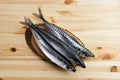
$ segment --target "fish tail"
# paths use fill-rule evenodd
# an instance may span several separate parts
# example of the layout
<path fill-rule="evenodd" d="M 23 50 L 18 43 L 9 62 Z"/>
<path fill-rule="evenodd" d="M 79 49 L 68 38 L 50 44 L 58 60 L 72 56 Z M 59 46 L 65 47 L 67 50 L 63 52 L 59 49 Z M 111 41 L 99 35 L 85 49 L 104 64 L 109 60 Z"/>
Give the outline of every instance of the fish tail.
<path fill-rule="evenodd" d="M 21 21 L 20 22 L 21 24 L 29 26 L 30 25 L 28 21 L 28 18 L 24 17 L 25 22 Z"/>
<path fill-rule="evenodd" d="M 27 25 L 26 22 L 20 21 L 19 23 L 24 24 L 22 25 Z"/>
<path fill-rule="evenodd" d="M 39 19 L 45 20 L 42 13 L 41 8 L 38 8 L 39 14 L 33 13 L 31 13 L 35 16 L 41 18 Z"/>
<path fill-rule="evenodd" d="M 41 8 L 38 8 L 40 18 L 43 20 L 44 20 L 44 18 L 42 13 Z"/>
<path fill-rule="evenodd" d="M 32 21 L 28 18 L 24 17 L 25 22 L 21 21 L 20 22 L 21 24 L 26 25 L 31 28 L 34 29 L 35 29 L 34 25 L 35 26 Z"/>
<path fill-rule="evenodd" d="M 25 22 L 27 25 L 32 26 L 33 24 L 33 22 L 28 18 L 24 17 L 25 21 Z"/>
<path fill-rule="evenodd" d="M 25 24 L 31 28 L 34 29 L 33 25 L 34 27 L 34 25 L 32 21 L 28 18 L 24 17 L 25 21 L 26 22 L 22 22 L 20 23 Z"/>

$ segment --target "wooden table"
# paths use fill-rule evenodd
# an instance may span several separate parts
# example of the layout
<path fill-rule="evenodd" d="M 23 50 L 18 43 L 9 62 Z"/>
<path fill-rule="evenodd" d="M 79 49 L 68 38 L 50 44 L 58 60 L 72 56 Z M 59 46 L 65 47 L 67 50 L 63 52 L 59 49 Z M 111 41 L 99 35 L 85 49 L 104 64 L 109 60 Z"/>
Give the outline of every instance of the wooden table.
<path fill-rule="evenodd" d="M 118 79 L 120 80 L 120 1 L 118 0 L 0 0 L 0 80 L 54 80 L 106 80 L 113 80 Z M 69 30 L 70 31 L 82 40 L 88 49 L 89 49 L 94 53 L 96 57 L 94 58 L 87 58 L 85 59 L 85 63 L 87 67 L 86 69 L 83 69 L 79 67 L 75 67 L 77 68 L 77 72 L 75 73 L 67 71 L 65 71 L 59 68 L 52 64 L 43 61 L 30 50 L 26 44 L 24 36 L 24 33 L 26 29 L 27 28 L 22 25 L 18 22 L 24 20 L 24 16 L 30 17 L 34 23 L 42 22 L 31 14 L 37 12 L 38 7 L 42 7 L 41 8 L 46 19 L 51 22 L 60 26 L 65 29 Z"/>

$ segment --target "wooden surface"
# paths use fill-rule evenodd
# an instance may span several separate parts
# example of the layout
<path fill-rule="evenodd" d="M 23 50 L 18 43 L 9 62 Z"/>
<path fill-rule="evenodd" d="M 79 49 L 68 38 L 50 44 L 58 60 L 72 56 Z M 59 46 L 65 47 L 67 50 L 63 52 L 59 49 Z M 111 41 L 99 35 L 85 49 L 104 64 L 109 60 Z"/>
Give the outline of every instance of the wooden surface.
<path fill-rule="evenodd" d="M 0 0 L 0 80 L 54 80 L 67 80 L 65 79 L 72 80 L 116 80 L 116 79 L 120 80 L 120 1 L 118 0 Z M 87 67 L 88 68 L 84 69 L 77 67 L 77 72 L 75 73 L 67 71 L 65 71 L 52 64 L 43 61 L 30 50 L 26 44 L 24 37 L 24 32 L 26 28 L 18 22 L 24 20 L 24 16 L 30 17 L 34 23 L 37 23 L 41 21 L 32 15 L 33 12 L 37 12 L 37 7 L 41 7 L 42 10 L 44 15 L 47 20 L 60 26 L 65 29 L 69 30 L 70 31 L 77 36 L 83 41 L 87 48 L 91 50 L 95 55 L 97 57 L 93 58 L 87 58 L 85 59 L 85 63 Z"/>

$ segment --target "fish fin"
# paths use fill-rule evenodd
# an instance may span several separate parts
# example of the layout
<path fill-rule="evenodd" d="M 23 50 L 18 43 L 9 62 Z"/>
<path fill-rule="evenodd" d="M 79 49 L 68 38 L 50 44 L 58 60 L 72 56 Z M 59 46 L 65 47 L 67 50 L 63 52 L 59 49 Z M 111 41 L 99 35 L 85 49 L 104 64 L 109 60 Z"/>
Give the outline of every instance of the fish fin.
<path fill-rule="evenodd" d="M 35 13 L 32 13 L 33 15 L 39 18 L 39 14 Z"/>
<path fill-rule="evenodd" d="M 28 20 L 25 16 L 24 18 L 25 22 L 21 21 L 18 23 L 25 25 L 29 26 L 27 25 L 29 25 Z"/>
<path fill-rule="evenodd" d="M 27 26 L 29 25 L 28 18 L 24 17 L 25 22 L 22 21 L 18 22 L 24 25 L 28 25 Z"/>
<path fill-rule="evenodd" d="M 18 23 L 25 25 L 26 25 L 26 22 L 21 21 Z"/>
<path fill-rule="evenodd" d="M 45 24 L 41 24 L 39 23 L 34 25 L 37 27 L 41 27 L 44 28 L 43 25 Z M 21 21 L 18 23 L 25 25 L 27 25 L 26 22 Z"/>
<path fill-rule="evenodd" d="M 39 13 L 39 17 L 43 20 L 45 20 L 42 13 L 40 6 L 38 9 Z"/>
<path fill-rule="evenodd" d="M 32 21 L 28 18 L 24 17 L 25 21 L 26 24 L 30 26 L 33 26 L 34 25 Z"/>
<path fill-rule="evenodd" d="M 35 30 L 35 26 L 32 21 L 28 18 L 24 17 L 26 25 Z"/>
<path fill-rule="evenodd" d="M 39 14 L 33 13 L 31 13 L 35 16 L 41 18 L 39 19 L 45 20 L 42 13 L 41 8 L 38 8 Z"/>
<path fill-rule="evenodd" d="M 26 25 L 30 25 L 27 18 L 25 16 L 24 18 Z"/>

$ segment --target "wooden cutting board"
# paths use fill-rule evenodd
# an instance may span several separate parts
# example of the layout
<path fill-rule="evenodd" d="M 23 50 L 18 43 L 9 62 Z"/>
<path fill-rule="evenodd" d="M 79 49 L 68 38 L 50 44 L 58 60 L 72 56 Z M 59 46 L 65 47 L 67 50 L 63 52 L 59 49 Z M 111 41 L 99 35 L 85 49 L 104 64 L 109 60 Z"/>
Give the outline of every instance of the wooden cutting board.
<path fill-rule="evenodd" d="M 65 79 L 72 80 L 101 80 L 99 79 L 106 80 L 113 80 L 118 79 L 120 80 L 120 4 L 118 0 L 0 0 L 0 80 L 54 80 L 67 80 Z M 52 64 L 43 61 L 30 50 L 26 44 L 24 36 L 24 33 L 26 29 L 27 28 L 20 24 L 19 25 L 19 21 L 23 21 L 24 20 L 24 16 L 30 17 L 34 23 L 42 22 L 37 18 L 35 17 L 31 14 L 37 12 L 38 7 L 42 7 L 41 8 L 46 19 L 51 22 L 60 26 L 65 29 L 69 30 L 70 31 L 82 40 L 87 48 L 91 50 L 95 55 L 95 58 L 87 58 L 85 59 L 85 63 L 87 67 L 86 69 L 83 69 L 79 67 L 75 67 L 77 68 L 77 72 L 75 72 L 75 73 L 63 70 Z"/>

